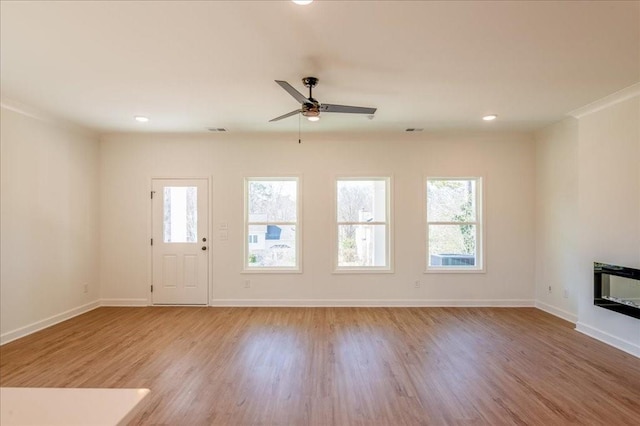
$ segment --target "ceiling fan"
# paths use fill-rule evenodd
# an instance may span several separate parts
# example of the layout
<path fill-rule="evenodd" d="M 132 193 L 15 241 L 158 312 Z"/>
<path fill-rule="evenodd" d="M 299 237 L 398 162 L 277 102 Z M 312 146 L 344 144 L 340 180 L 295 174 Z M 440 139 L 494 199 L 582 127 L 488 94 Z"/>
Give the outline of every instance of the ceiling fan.
<path fill-rule="evenodd" d="M 318 83 L 318 78 L 312 77 L 306 77 L 302 79 L 304 86 L 309 88 L 309 98 L 306 97 L 298 91 L 286 81 L 274 80 L 278 84 L 301 104 L 301 108 L 270 120 L 270 122 L 278 121 L 300 113 L 311 121 L 319 121 L 321 112 L 347 113 L 362 114 L 367 114 L 371 115 L 375 113 L 377 109 L 373 108 L 341 105 L 329 104 L 322 104 L 312 97 L 312 90 Z"/>

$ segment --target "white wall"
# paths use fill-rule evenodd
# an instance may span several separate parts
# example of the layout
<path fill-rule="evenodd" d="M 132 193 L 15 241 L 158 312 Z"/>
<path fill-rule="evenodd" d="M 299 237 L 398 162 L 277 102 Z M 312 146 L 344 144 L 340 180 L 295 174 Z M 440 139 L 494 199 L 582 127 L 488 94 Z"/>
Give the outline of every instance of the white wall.
<path fill-rule="evenodd" d="M 150 177 L 212 176 L 212 304 L 264 304 L 285 303 L 300 304 L 379 303 L 532 305 L 534 298 L 534 143 L 529 135 L 513 134 L 464 136 L 395 133 L 384 135 L 303 135 L 303 144 L 297 144 L 297 137 L 277 134 L 244 135 L 229 133 L 200 135 L 113 135 L 104 137 L 100 146 L 101 176 L 101 280 L 103 301 L 108 304 L 146 304 L 150 299 L 150 246 Z M 333 175 L 359 173 L 366 175 L 392 175 L 395 221 L 395 272 L 391 274 L 332 274 Z M 424 176 L 482 176 L 484 180 L 486 231 L 486 274 L 424 274 Z M 243 214 L 243 175 L 298 174 L 302 176 L 303 211 L 303 274 L 242 274 Z M 223 222 L 228 224 L 228 241 L 218 239 L 218 226 Z M 251 280 L 251 289 L 242 288 L 246 279 Z M 416 280 L 421 280 L 421 288 L 413 288 Z"/>
<path fill-rule="evenodd" d="M 97 137 L 10 110 L 3 107 L 1 111 L 1 216 L 0 341 L 6 342 L 97 306 L 99 293 L 98 258 L 99 218 L 98 214 L 99 144 Z M 89 290 L 84 293 L 85 283 Z"/>
<path fill-rule="evenodd" d="M 579 274 L 575 275 L 581 287 L 578 303 L 578 320 L 577 329 L 640 356 L 640 321 L 593 305 L 592 285 L 593 279 L 592 270 L 594 261 L 626 266 L 640 269 L 640 90 L 637 96 L 581 117 L 579 123 L 579 177 L 580 245 L 582 250 Z"/>
<path fill-rule="evenodd" d="M 593 262 L 602 262 L 631 267 L 640 268 L 640 86 L 636 85 L 573 112 L 574 116 L 536 133 L 536 306 L 547 311 L 577 323 L 578 330 L 640 357 L 640 321 L 593 305 Z M 568 290 L 567 298 L 562 297 L 564 288 Z M 552 292 L 547 291 L 551 284 Z"/>
<path fill-rule="evenodd" d="M 542 309 L 575 323 L 577 319 L 577 301 L 580 288 L 575 278 L 579 259 L 579 234 L 578 183 L 578 119 L 568 118 L 535 134 L 536 146 L 536 267 L 535 273 L 536 291 L 536 306 Z"/>

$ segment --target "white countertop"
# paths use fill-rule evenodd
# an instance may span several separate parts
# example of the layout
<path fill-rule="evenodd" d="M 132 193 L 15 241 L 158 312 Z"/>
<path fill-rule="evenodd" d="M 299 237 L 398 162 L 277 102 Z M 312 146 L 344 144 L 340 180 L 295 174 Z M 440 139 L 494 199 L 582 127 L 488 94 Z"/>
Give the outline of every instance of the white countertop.
<path fill-rule="evenodd" d="M 112 426 L 124 424 L 133 417 L 136 408 L 149 392 L 149 389 L 110 389 L 80 388 L 0 388 L 0 425 L 4 426 L 21 425 L 56 425 L 65 426 L 80 425 L 87 426 L 108 425 Z"/>

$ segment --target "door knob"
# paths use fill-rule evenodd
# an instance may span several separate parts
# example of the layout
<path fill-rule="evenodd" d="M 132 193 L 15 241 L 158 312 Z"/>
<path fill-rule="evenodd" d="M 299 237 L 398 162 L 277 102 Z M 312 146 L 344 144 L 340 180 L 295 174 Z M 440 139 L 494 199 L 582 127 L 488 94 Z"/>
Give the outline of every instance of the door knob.
<path fill-rule="evenodd" d="M 202 246 L 202 250 L 204 251 L 208 249 L 207 248 L 206 246 Z"/>

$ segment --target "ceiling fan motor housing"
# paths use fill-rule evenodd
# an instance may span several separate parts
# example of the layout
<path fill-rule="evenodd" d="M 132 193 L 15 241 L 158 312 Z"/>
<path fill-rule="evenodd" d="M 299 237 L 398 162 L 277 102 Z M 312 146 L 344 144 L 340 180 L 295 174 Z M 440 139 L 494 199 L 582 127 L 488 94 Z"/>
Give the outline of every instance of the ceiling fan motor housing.
<path fill-rule="evenodd" d="M 309 100 L 313 102 L 313 103 L 309 102 L 302 105 L 302 110 L 301 112 L 303 116 L 308 117 L 319 116 L 320 114 L 320 105 L 315 99 L 311 98 Z"/>

